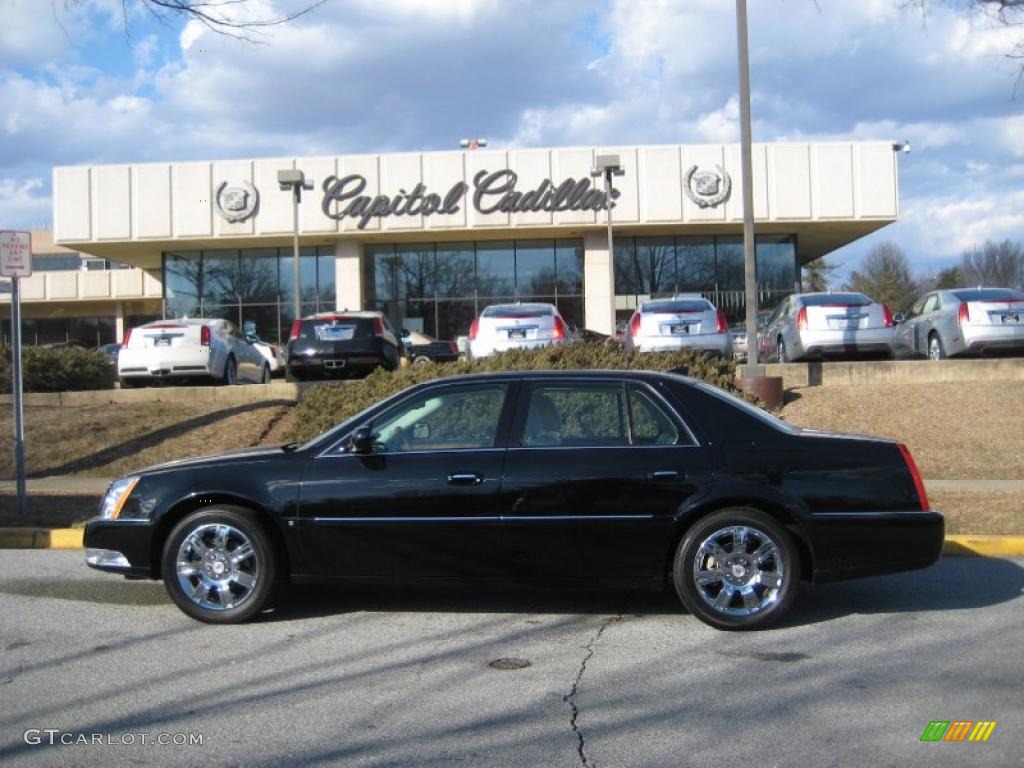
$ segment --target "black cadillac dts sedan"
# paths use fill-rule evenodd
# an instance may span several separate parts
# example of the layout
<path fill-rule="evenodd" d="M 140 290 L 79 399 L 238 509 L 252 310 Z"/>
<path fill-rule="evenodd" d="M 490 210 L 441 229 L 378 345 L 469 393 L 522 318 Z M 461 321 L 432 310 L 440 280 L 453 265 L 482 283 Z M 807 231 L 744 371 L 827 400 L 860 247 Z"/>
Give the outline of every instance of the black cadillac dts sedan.
<path fill-rule="evenodd" d="M 792 606 L 800 580 L 820 582 L 927 567 L 939 557 L 945 528 L 942 515 L 929 509 L 922 481 L 906 446 L 886 439 L 800 430 L 710 385 L 674 374 L 610 371 L 560 371 L 452 377 L 414 386 L 360 413 L 310 442 L 154 466 L 113 482 L 84 536 L 88 565 L 137 578 L 163 579 L 172 599 L 186 614 L 203 621 L 225 623 L 245 620 L 267 606 L 281 584 L 315 581 L 402 582 L 449 579 L 626 581 L 673 588 L 691 613 L 718 629 L 758 629 L 780 618 Z"/>

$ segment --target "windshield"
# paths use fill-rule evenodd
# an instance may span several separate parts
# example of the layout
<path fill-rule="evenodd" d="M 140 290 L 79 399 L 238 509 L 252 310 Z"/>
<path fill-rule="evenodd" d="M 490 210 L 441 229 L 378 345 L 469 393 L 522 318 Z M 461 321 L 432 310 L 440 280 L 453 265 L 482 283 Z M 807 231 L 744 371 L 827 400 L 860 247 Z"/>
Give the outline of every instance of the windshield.
<path fill-rule="evenodd" d="M 987 301 L 1011 301 L 1024 299 L 1024 293 L 1010 289 L 994 288 L 978 288 L 980 289 L 958 290 L 953 292 L 955 297 L 962 302 Z"/>
<path fill-rule="evenodd" d="M 801 303 L 805 306 L 813 307 L 824 306 L 866 306 L 873 303 L 869 298 L 862 294 L 858 293 L 832 293 L 830 294 L 818 294 L 804 295 L 799 297 Z"/>
<path fill-rule="evenodd" d="M 698 300 L 662 300 L 647 302 L 642 306 L 642 312 L 678 313 L 697 312 L 703 312 L 712 309 L 711 305 L 707 300 L 700 299 Z"/>

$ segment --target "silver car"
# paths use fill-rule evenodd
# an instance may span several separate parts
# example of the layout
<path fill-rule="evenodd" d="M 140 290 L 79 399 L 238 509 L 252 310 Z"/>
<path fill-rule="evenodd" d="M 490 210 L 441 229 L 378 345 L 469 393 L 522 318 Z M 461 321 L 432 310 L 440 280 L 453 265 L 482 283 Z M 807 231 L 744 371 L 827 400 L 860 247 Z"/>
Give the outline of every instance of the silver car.
<path fill-rule="evenodd" d="M 794 294 L 783 300 L 770 315 L 759 340 L 761 355 L 781 363 L 796 361 L 810 357 L 828 357 L 846 355 L 876 354 L 892 357 L 894 347 L 894 317 L 887 306 L 873 301 L 863 294 L 854 292 L 830 293 Z"/>
<path fill-rule="evenodd" d="M 935 361 L 949 356 L 994 351 L 1024 352 L 1024 293 L 1012 289 L 979 287 L 967 289 L 938 290 L 924 295 L 916 301 L 896 329 L 897 354 L 901 356 L 927 356 Z"/>
<path fill-rule="evenodd" d="M 708 300 L 698 296 L 677 296 L 670 299 L 649 300 L 642 303 L 631 318 L 623 338 L 624 348 L 641 352 L 668 351 L 690 348 L 716 353 L 727 357 L 733 354 L 733 342 L 725 316 Z"/>
<path fill-rule="evenodd" d="M 570 337 L 567 325 L 554 305 L 546 303 L 516 303 L 487 306 L 472 323 L 468 339 L 468 356 L 472 358 L 484 358 L 494 353 L 514 349 L 533 348 L 554 344 L 569 343 Z"/>

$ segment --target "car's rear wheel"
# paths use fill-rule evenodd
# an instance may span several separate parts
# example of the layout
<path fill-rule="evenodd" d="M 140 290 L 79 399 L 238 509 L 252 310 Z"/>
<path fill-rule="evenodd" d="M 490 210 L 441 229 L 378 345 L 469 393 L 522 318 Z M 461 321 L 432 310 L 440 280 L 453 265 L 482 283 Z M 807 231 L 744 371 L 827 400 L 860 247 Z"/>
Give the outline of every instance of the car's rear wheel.
<path fill-rule="evenodd" d="M 261 374 L 260 383 L 265 384 L 269 383 L 271 379 L 271 373 L 270 368 L 268 364 L 264 364 Z"/>
<path fill-rule="evenodd" d="M 930 359 L 936 361 L 945 359 L 946 353 L 940 336 L 935 332 L 930 334 L 928 341 L 928 355 Z"/>
<path fill-rule="evenodd" d="M 221 381 L 224 385 L 233 385 L 237 384 L 237 363 L 233 357 L 228 357 L 225 366 Z"/>
<path fill-rule="evenodd" d="M 777 341 L 777 359 L 778 363 L 785 363 L 789 362 L 785 341 L 780 337 Z"/>
<path fill-rule="evenodd" d="M 724 509 L 699 520 L 684 536 L 677 550 L 673 568 L 674 585 L 680 598 L 693 615 L 713 627 L 726 630 L 749 630 L 763 628 L 780 619 L 788 610 L 795 599 L 800 573 L 800 553 L 792 535 L 772 517 L 756 509 L 737 507 Z"/>
<path fill-rule="evenodd" d="M 427 365 L 431 363 L 431 359 L 424 355 L 419 355 L 413 360 L 413 364 L 418 366 Z"/>
<path fill-rule="evenodd" d="M 162 572 L 165 586 L 171 598 L 183 612 L 195 619 L 210 623 L 236 623 L 246 620 L 263 609 L 277 578 L 277 565 L 273 547 L 264 529 L 245 512 L 233 507 L 223 506 L 194 512 L 182 520 L 174 529 L 165 543 L 162 558 Z"/>

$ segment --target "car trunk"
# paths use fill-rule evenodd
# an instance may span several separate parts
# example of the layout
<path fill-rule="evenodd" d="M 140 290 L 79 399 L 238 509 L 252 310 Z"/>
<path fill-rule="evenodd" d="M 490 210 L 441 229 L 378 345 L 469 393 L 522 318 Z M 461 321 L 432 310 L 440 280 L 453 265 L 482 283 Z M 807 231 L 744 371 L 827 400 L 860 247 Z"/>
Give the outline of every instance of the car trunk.
<path fill-rule="evenodd" d="M 549 313 L 525 311 L 504 312 L 492 315 L 485 315 L 480 318 L 478 334 L 500 341 L 547 340 L 554 338 L 554 325 L 553 316 Z"/>
<path fill-rule="evenodd" d="M 165 349 L 172 349 L 184 347 L 197 347 L 202 346 L 202 328 L 207 326 L 196 324 L 188 324 L 167 323 L 140 327 L 133 330 L 130 334 L 126 348 L 138 350 Z"/>
<path fill-rule="evenodd" d="M 960 309 L 961 324 L 968 323 L 972 325 L 992 326 L 1013 325 L 1024 325 L 1024 299 L 989 299 L 963 302 L 962 306 L 966 306 L 966 317 L 964 309 Z"/>
<path fill-rule="evenodd" d="M 884 328 L 888 325 L 882 304 L 862 304 L 837 302 L 803 307 L 800 314 L 805 318 L 803 328 L 814 331 L 833 331 L 862 330 Z"/>

